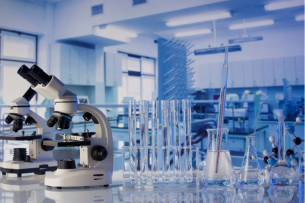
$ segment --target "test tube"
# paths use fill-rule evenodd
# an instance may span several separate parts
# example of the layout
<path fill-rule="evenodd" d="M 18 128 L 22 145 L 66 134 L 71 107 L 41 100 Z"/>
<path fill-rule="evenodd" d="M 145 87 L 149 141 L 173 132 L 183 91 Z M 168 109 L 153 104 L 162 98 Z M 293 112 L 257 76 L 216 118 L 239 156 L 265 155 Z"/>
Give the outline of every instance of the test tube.
<path fill-rule="evenodd" d="M 141 154 L 140 159 L 141 157 L 141 179 L 144 184 L 147 182 L 148 174 L 148 103 L 149 105 L 148 101 L 144 100 L 141 100 L 139 104 L 140 122 L 140 140 Z"/>
<path fill-rule="evenodd" d="M 162 100 L 161 103 L 161 108 L 162 128 L 162 133 L 163 141 L 162 139 L 163 158 L 163 179 L 164 183 L 169 183 L 170 179 L 170 147 L 169 149 L 170 143 L 170 138 L 169 119 L 169 102 L 166 100 Z"/>
<path fill-rule="evenodd" d="M 185 175 L 184 173 L 184 178 L 186 182 L 191 182 L 193 181 L 192 166 L 192 156 L 191 137 L 191 101 L 187 99 L 183 99 L 182 101 L 183 119 L 183 134 L 185 137 L 184 150 L 185 148 L 184 165 L 184 169 Z"/>
<path fill-rule="evenodd" d="M 128 124 L 128 131 L 130 140 L 129 144 L 130 148 L 130 180 L 131 184 L 135 184 L 137 180 L 137 163 L 136 144 L 136 100 L 129 100 L 128 113 L 129 111 Z"/>
<path fill-rule="evenodd" d="M 152 142 L 151 140 L 152 146 L 152 151 L 153 155 L 152 156 L 151 173 L 152 181 L 154 184 L 158 183 L 159 179 L 159 163 L 158 165 L 159 150 L 158 145 L 159 147 L 159 101 L 157 100 L 152 100 L 151 104 L 152 120 Z"/>
<path fill-rule="evenodd" d="M 180 145 L 181 147 L 180 136 L 180 109 L 179 100 L 171 100 L 170 103 L 170 117 L 171 133 L 173 141 L 173 146 L 175 146 L 174 151 L 174 180 L 176 183 L 180 183 L 181 179 L 181 150 Z"/>

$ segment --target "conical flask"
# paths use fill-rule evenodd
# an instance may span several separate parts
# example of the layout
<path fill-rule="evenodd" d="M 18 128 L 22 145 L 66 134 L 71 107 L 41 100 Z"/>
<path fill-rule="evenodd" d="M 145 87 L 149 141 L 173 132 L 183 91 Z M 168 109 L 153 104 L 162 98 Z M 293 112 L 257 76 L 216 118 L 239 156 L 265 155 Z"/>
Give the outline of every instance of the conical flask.
<path fill-rule="evenodd" d="M 278 145 L 277 143 L 278 149 L 278 159 L 276 165 L 272 167 L 271 171 L 270 172 L 270 182 L 274 185 L 287 185 L 292 183 L 294 174 L 293 173 L 286 160 L 285 155 L 286 154 L 285 147 L 285 126 L 284 119 L 285 121 L 285 116 L 278 116 Z"/>
<path fill-rule="evenodd" d="M 261 167 L 259 163 L 258 157 L 255 145 L 255 136 L 248 136 L 247 135 L 246 140 L 247 145 L 243 160 L 238 178 L 238 180 L 239 184 L 244 185 L 254 185 L 252 186 L 262 185 L 264 182 L 264 176 Z"/>
<path fill-rule="evenodd" d="M 230 152 L 228 146 L 228 135 L 229 129 L 225 128 L 221 129 L 207 129 L 208 135 L 208 148 L 206 158 L 206 163 L 203 170 L 202 177 L 202 181 L 203 185 L 208 186 L 231 186 L 235 184 L 236 180 L 234 169 L 232 163 Z"/>

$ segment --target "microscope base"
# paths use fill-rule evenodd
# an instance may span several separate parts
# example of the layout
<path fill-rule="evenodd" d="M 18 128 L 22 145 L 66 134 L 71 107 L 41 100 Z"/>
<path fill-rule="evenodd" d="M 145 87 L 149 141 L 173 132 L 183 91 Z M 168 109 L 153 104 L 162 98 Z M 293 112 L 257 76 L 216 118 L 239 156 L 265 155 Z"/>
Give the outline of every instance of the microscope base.
<path fill-rule="evenodd" d="M 12 173 L 17 174 L 18 177 L 21 177 L 23 173 L 34 173 L 38 175 L 44 175 L 46 171 L 55 171 L 57 168 L 57 161 L 53 160 L 46 160 L 48 161 L 43 160 L 39 160 L 39 161 L 26 162 L 22 161 L 12 161 L 0 162 L 0 167 L 2 174 L 2 175 L 6 175 L 6 173 Z"/>
<path fill-rule="evenodd" d="M 112 183 L 112 171 L 108 169 L 101 169 L 81 168 L 77 168 L 75 169 L 59 169 L 54 172 L 48 174 L 45 178 L 45 185 L 51 187 L 63 188 L 64 187 L 77 187 L 98 186 L 107 186 Z"/>

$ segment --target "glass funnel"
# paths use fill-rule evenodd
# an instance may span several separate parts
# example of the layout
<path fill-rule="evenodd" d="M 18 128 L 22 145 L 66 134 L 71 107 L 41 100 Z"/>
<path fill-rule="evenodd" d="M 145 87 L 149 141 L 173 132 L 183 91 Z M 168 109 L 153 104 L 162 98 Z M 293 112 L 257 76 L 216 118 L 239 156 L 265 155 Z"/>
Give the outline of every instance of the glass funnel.
<path fill-rule="evenodd" d="M 231 186 L 235 184 L 236 178 L 234 170 L 232 163 L 230 152 L 228 146 L 228 135 L 229 129 L 224 128 L 220 131 L 219 129 L 207 129 L 208 135 L 208 148 L 206 158 L 206 163 L 203 170 L 202 177 L 202 181 L 203 185 L 208 186 Z M 217 136 L 220 135 L 220 137 Z"/>
<path fill-rule="evenodd" d="M 285 157 L 286 152 L 285 149 L 285 126 L 284 119 L 285 121 L 285 116 L 278 116 L 278 159 L 276 165 L 272 167 L 271 171 L 270 172 L 270 182 L 275 185 L 287 185 L 292 183 L 294 174 L 293 172 L 288 165 L 287 161 Z"/>
<path fill-rule="evenodd" d="M 246 139 L 247 146 L 245 152 L 242 164 L 238 178 L 238 180 L 239 184 L 244 185 L 254 185 L 252 186 L 258 185 L 262 185 L 264 182 L 264 177 L 259 161 L 255 145 L 255 136 L 247 136 Z"/>

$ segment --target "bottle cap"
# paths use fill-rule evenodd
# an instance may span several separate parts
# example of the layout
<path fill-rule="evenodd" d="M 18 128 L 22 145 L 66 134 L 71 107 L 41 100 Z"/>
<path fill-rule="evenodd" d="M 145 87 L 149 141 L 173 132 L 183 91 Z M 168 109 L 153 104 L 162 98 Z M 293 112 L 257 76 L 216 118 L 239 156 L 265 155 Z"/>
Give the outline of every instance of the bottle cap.
<path fill-rule="evenodd" d="M 280 123 L 284 123 L 285 117 L 286 116 L 277 116 L 279 124 Z"/>

